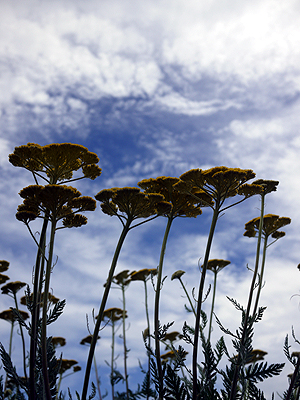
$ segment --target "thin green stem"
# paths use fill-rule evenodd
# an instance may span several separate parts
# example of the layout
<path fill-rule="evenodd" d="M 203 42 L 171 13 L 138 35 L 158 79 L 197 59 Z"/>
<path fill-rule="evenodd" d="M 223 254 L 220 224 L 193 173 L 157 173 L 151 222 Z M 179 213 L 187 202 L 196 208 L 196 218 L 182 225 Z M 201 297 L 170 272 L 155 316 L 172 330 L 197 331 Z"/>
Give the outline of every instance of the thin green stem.
<path fill-rule="evenodd" d="M 110 378 L 111 382 L 112 396 L 112 400 L 114 400 L 114 382 L 113 378 L 114 368 L 114 352 L 115 336 L 114 323 L 113 318 L 111 319 L 112 325 L 112 334 L 111 357 L 111 374 Z"/>
<path fill-rule="evenodd" d="M 142 282 L 144 282 L 145 303 L 146 320 L 147 322 L 148 335 L 147 342 L 148 340 L 147 346 L 148 344 L 148 348 L 150 348 L 150 343 L 151 339 L 150 332 L 150 322 L 148 306 L 148 300 L 147 283 L 147 279 L 146 279 Z M 147 372 L 150 377 L 150 353 L 146 352 L 148 353 L 148 367 Z M 149 399 L 149 394 L 147 390 L 147 400 Z"/>
<path fill-rule="evenodd" d="M 214 271 L 214 280 L 213 287 L 212 302 L 210 316 L 209 325 L 208 338 L 208 342 L 210 342 L 211 335 L 212 329 L 212 321 L 214 308 L 216 292 L 217 276 L 217 271 Z"/>
<path fill-rule="evenodd" d="M 191 300 L 191 299 L 184 284 L 183 283 L 182 279 L 181 278 L 181 277 L 178 278 L 186 295 L 192 310 L 196 318 L 196 312 Z"/>
<path fill-rule="evenodd" d="M 262 235 L 263 224 L 264 208 L 265 194 L 261 194 L 261 211 L 259 227 L 257 244 L 256 255 L 255 267 L 253 275 L 250 289 L 248 299 L 247 307 L 244 319 L 244 325 L 241 340 L 241 348 L 243 348 L 245 343 L 248 324 L 250 315 L 250 311 L 252 302 L 253 294 L 258 273 L 259 262 L 261 241 Z M 241 355 L 238 353 L 238 359 L 235 368 L 231 387 L 230 400 L 236 400 L 236 395 L 238 379 L 240 368 L 241 359 Z"/>
<path fill-rule="evenodd" d="M 36 400 L 35 382 L 34 378 L 35 374 L 36 357 L 37 345 L 37 338 L 39 319 L 40 302 L 40 298 L 41 290 L 39 289 L 40 275 L 43 275 L 44 256 L 45 246 L 45 242 L 46 234 L 48 223 L 48 215 L 45 215 L 40 237 L 35 266 L 34 273 L 33 299 L 32 306 L 31 325 L 30 348 L 29 378 L 29 400 Z"/>
<path fill-rule="evenodd" d="M 263 251 L 262 258 L 261 270 L 259 278 L 259 283 L 258 287 L 257 292 L 254 309 L 253 311 L 253 315 L 257 312 L 259 301 L 260 296 L 263 283 L 264 269 L 265 268 L 266 254 L 267 246 L 268 236 L 265 236 L 264 239 Z"/>
<path fill-rule="evenodd" d="M 46 272 L 44 288 L 43 308 L 42 317 L 41 342 L 42 362 L 44 385 L 46 400 L 51 400 L 52 398 L 50 390 L 49 376 L 48 374 L 47 351 L 47 318 L 48 300 L 48 296 L 50 285 L 50 280 L 52 268 L 52 263 L 54 247 L 54 242 L 56 226 L 56 220 L 54 216 L 51 222 L 50 244 L 49 245 L 49 251 L 46 269 Z"/>
<path fill-rule="evenodd" d="M 27 383 L 27 378 L 26 361 L 26 355 L 25 342 L 23 330 L 21 323 L 19 322 L 20 333 L 22 342 L 23 360 L 23 367 L 25 380 Z M 19 310 L 18 305 L 16 293 L 14 292 L 13 294 L 16 310 Z"/>
<path fill-rule="evenodd" d="M 200 328 L 200 320 L 202 304 L 203 293 L 206 274 L 209 257 L 210 252 L 214 233 L 217 221 L 219 214 L 219 204 L 216 202 L 212 220 L 205 253 L 204 261 L 202 269 L 201 277 L 197 302 L 197 308 L 195 326 L 194 340 L 193 353 L 192 363 L 193 385 L 193 395 L 192 399 L 197 400 L 197 365 L 198 347 Z"/>
<path fill-rule="evenodd" d="M 102 400 L 102 397 L 100 387 L 100 378 L 99 378 L 97 365 L 95 353 L 93 357 L 95 371 L 97 387 L 99 398 L 99 400 Z"/>
<path fill-rule="evenodd" d="M 124 365 L 125 384 L 126 386 L 126 396 L 127 400 L 129 399 L 129 391 L 128 380 L 127 361 L 127 354 L 128 352 L 126 344 L 126 319 L 125 321 L 126 315 L 126 308 L 125 291 L 125 287 L 127 287 L 123 284 L 121 285 L 122 293 L 122 300 L 123 306 L 122 321 L 123 337 Z"/>
<path fill-rule="evenodd" d="M 161 249 L 159 264 L 158 269 L 156 290 L 155 295 L 154 318 L 154 325 L 155 347 L 155 351 L 159 381 L 159 400 L 163 400 L 163 379 L 162 366 L 160 354 L 160 350 L 159 327 L 159 310 L 160 296 L 162 277 L 162 273 L 164 257 L 168 237 L 173 220 L 173 217 L 168 217 L 168 220 L 165 232 Z"/>
<path fill-rule="evenodd" d="M 87 393 L 92 363 L 99 331 L 103 315 L 107 300 L 115 270 L 120 252 L 126 236 L 129 231 L 132 219 L 127 218 L 126 224 L 123 228 L 117 245 L 111 265 L 108 276 L 104 292 L 100 306 L 99 311 L 97 318 L 91 343 L 87 362 L 81 399 L 86 400 Z"/>

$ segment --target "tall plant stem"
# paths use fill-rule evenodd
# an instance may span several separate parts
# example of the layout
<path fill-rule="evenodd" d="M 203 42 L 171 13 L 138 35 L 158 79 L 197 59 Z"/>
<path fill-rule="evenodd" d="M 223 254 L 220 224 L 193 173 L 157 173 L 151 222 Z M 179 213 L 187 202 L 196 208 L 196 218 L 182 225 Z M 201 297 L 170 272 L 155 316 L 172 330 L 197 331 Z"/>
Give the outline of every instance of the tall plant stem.
<path fill-rule="evenodd" d="M 123 337 L 124 365 L 125 384 L 126 386 L 126 396 L 127 400 L 129 399 L 129 390 L 128 381 L 127 362 L 127 354 L 128 352 L 126 344 L 126 324 L 125 320 L 126 314 L 126 310 L 125 291 L 125 286 L 123 283 L 121 287 L 122 291 L 122 300 L 123 306 L 122 321 Z"/>
<path fill-rule="evenodd" d="M 95 353 L 93 357 L 95 372 L 97 387 L 99 398 L 99 400 L 102 400 L 102 398 L 100 386 L 100 381 L 98 371 L 96 359 Z"/>
<path fill-rule="evenodd" d="M 193 400 L 197 400 L 197 363 L 198 347 L 200 328 L 200 321 L 202 302 L 204 286 L 207 268 L 209 256 L 211 248 L 214 233 L 217 221 L 219 214 L 219 204 L 216 202 L 207 243 L 205 255 L 202 270 L 200 283 L 197 302 L 197 308 L 195 324 L 194 342 L 192 363 L 193 385 Z"/>
<path fill-rule="evenodd" d="M 268 237 L 266 235 L 264 238 L 264 242 L 262 258 L 261 270 L 259 278 L 259 284 L 256 297 L 255 304 L 253 312 L 253 315 L 257 312 L 261 291 L 263 284 L 263 279 L 266 256 L 267 244 Z"/>
<path fill-rule="evenodd" d="M 256 256 L 255 267 L 253 275 L 249 294 L 248 299 L 247 307 L 244 319 L 244 325 L 241 340 L 241 348 L 243 348 L 245 343 L 248 323 L 249 322 L 250 312 L 255 285 L 258 273 L 259 262 L 260 250 L 262 234 L 263 225 L 264 207 L 265 194 L 261 194 L 261 211 L 259 227 L 257 245 Z M 232 381 L 231 391 L 230 396 L 230 400 L 236 400 L 236 394 L 238 378 L 240 369 L 241 356 L 242 355 L 238 354 L 238 360 L 236 364 Z"/>
<path fill-rule="evenodd" d="M 179 280 L 186 295 L 192 310 L 196 318 L 196 312 L 191 300 L 191 299 L 185 286 L 183 283 L 182 279 L 181 278 L 180 276 L 179 279 Z"/>
<path fill-rule="evenodd" d="M 159 400 L 163 400 L 163 379 L 162 366 L 160 354 L 159 326 L 159 310 L 160 296 L 162 277 L 162 270 L 167 241 L 171 226 L 173 221 L 173 217 L 168 217 L 168 220 L 165 232 L 161 249 L 159 264 L 158 269 L 156 290 L 155 295 L 154 318 L 154 324 L 155 346 L 155 351 L 159 381 Z"/>
<path fill-rule="evenodd" d="M 145 302 L 145 309 L 147 325 L 148 333 L 147 341 L 148 349 L 150 348 L 150 343 L 151 339 L 150 332 L 150 322 L 148 306 L 148 298 L 147 285 L 147 281 L 145 278 L 144 283 Z M 150 378 L 150 354 L 148 351 L 148 367 L 147 372 Z M 149 396 L 148 390 L 147 392 L 147 400 L 148 400 Z"/>
<path fill-rule="evenodd" d="M 112 400 L 114 400 L 114 382 L 113 378 L 114 368 L 114 361 L 115 337 L 115 325 L 114 327 L 115 322 L 114 322 L 113 318 L 111 319 L 112 325 L 112 334 L 111 357 L 111 374 L 110 378 L 111 382 L 112 398 Z"/>
<path fill-rule="evenodd" d="M 25 342 L 23 330 L 22 325 L 19 321 L 19 323 L 20 333 L 22 342 L 23 360 L 23 364 L 24 376 L 27 383 L 27 378 L 26 361 L 26 355 Z M 13 294 L 16 310 L 19 311 L 17 299 L 16 293 L 14 292 Z"/>
<path fill-rule="evenodd" d="M 51 222 L 51 229 L 50 238 L 49 251 L 46 269 L 46 272 L 44 288 L 43 308 L 42 317 L 41 342 L 42 364 L 43 373 L 44 385 L 46 400 L 51 400 L 52 398 L 50 390 L 49 377 L 48 371 L 47 352 L 47 316 L 48 300 L 48 296 L 50 285 L 50 280 L 52 268 L 52 263 L 54 247 L 54 242 L 56 226 L 56 220 L 54 217 Z"/>
<path fill-rule="evenodd" d="M 108 276 L 104 292 L 100 306 L 99 311 L 97 318 L 91 343 L 87 362 L 82 393 L 81 399 L 86 400 L 87 393 L 92 363 L 99 331 L 103 315 L 111 285 L 120 252 L 125 239 L 128 232 L 129 232 L 132 219 L 128 218 L 125 225 L 124 225 L 117 245 L 111 265 Z"/>
<path fill-rule="evenodd" d="M 212 329 L 212 321 L 214 308 L 216 292 L 217 276 L 217 271 L 214 271 L 214 280 L 213 287 L 212 302 L 210 316 L 209 325 L 208 338 L 208 342 L 210 342 L 211 335 Z"/>
<path fill-rule="evenodd" d="M 39 288 L 40 274 L 43 275 L 43 269 L 41 272 L 41 261 L 44 260 L 44 253 L 46 233 L 48 224 L 48 215 L 45 215 L 40 237 L 39 245 L 37 253 L 36 262 L 34 272 L 33 300 L 31 320 L 30 350 L 29 377 L 29 400 L 36 400 L 35 382 L 34 378 L 35 372 L 36 355 L 37 345 L 37 335 L 39 315 L 40 305 L 40 297 Z"/>

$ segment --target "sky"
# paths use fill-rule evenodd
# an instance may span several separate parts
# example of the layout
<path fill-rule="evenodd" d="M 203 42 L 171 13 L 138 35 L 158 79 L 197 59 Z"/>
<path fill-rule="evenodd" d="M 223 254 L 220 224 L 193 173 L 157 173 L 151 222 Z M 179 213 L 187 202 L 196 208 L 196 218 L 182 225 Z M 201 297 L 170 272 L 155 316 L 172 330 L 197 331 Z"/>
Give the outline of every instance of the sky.
<path fill-rule="evenodd" d="M 292 327 L 300 340 L 299 256 L 300 224 L 299 220 L 300 118 L 300 33 L 299 29 L 300 7 L 298 1 L 260 0 L 216 0 L 202 1 L 158 0 L 20 1 L 0 1 L 0 165 L 1 205 L 0 258 L 11 262 L 8 274 L 12 280 L 31 281 L 36 248 L 25 226 L 15 219 L 16 208 L 21 202 L 18 192 L 33 182 L 29 172 L 12 166 L 7 158 L 16 146 L 31 142 L 41 144 L 72 142 L 83 145 L 99 155 L 102 175 L 94 181 L 80 181 L 75 186 L 85 195 L 93 196 L 104 188 L 134 186 L 142 179 L 163 176 L 178 176 L 190 169 L 222 166 L 252 169 L 258 178 L 279 180 L 278 191 L 267 196 L 266 212 L 292 218 L 292 224 L 285 229 L 287 235 L 269 248 L 261 305 L 267 306 L 263 320 L 257 326 L 253 346 L 269 352 L 265 359 L 270 363 L 286 362 L 282 345 L 288 333 L 293 351 L 300 349 L 291 337 Z M 90 222 L 82 228 L 58 231 L 55 252 L 57 259 L 51 283 L 54 295 L 67 301 L 65 313 L 49 330 L 51 335 L 66 337 L 67 345 L 61 349 L 64 358 L 75 358 L 84 370 L 88 349 L 78 343 L 87 335 L 86 314 L 91 322 L 92 309 L 98 310 L 108 270 L 121 229 L 120 221 L 103 214 L 99 207 L 87 216 Z M 210 258 L 222 258 L 232 261 L 218 276 L 216 313 L 226 327 L 236 330 L 241 317 L 225 297 L 229 295 L 245 306 L 251 281 L 255 252 L 255 240 L 243 236 L 245 222 L 259 215 L 259 198 L 252 198 L 226 212 L 219 220 Z M 172 329 L 180 331 L 185 320 L 192 322 L 184 307 L 186 300 L 178 282 L 169 279 L 176 270 L 185 270 L 184 280 L 190 293 L 199 283 L 199 265 L 203 259 L 211 213 L 206 209 L 196 220 L 176 219 L 171 231 L 165 257 L 161 318 L 162 323 L 175 321 Z M 162 217 L 130 232 L 121 253 L 117 271 L 156 268 L 166 221 Z M 128 316 L 129 378 L 134 389 L 138 379 L 138 358 L 145 366 L 146 358 L 141 335 L 146 326 L 142 282 L 131 282 L 126 294 Z M 107 378 L 109 370 L 105 363 L 110 357 L 110 329 L 105 327 L 96 351 L 103 392 L 109 389 Z M 272 391 L 282 393 L 287 387 L 287 374 L 293 372 L 288 362 L 280 377 L 269 379 L 261 386 L 269 398 Z M 80 391 L 84 373 L 80 372 L 63 380 L 64 390 L 69 386 Z M 121 307 L 121 292 L 113 289 L 107 305 Z M 1 341 L 8 346 L 9 325 L 4 320 L 0 324 Z M 12 356 L 18 366 L 18 338 L 16 334 Z M 122 372 L 122 350 L 119 338 L 117 366 Z M 2 295 L 1 302 L 3 309 L 11 306 L 10 299 Z M 149 284 L 149 305 L 153 308 L 153 290 Z M 213 342 L 222 335 L 214 325 Z M 209 311 L 210 296 L 203 307 Z M 209 274 L 206 287 L 213 279 Z"/>

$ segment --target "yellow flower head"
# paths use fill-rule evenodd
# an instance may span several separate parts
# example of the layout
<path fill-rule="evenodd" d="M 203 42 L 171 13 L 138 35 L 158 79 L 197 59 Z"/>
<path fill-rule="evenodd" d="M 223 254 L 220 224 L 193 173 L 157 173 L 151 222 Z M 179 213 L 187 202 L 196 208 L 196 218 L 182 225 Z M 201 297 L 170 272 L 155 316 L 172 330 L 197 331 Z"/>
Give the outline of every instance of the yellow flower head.
<path fill-rule="evenodd" d="M 8 270 L 9 266 L 10 263 L 8 261 L 4 260 L 0 260 L 0 272 L 4 272 Z"/>
<path fill-rule="evenodd" d="M 172 343 L 177 340 L 182 339 L 183 335 L 176 331 L 172 331 L 174 332 L 170 332 L 165 335 L 163 339 L 163 340 L 167 341 L 166 340 L 171 342 Z"/>
<path fill-rule="evenodd" d="M 123 270 L 123 271 L 113 277 L 113 282 L 117 284 L 118 285 L 128 285 L 130 282 L 130 275 L 129 270 Z"/>
<path fill-rule="evenodd" d="M 174 350 L 171 350 L 165 353 L 166 354 L 161 355 L 161 358 L 163 362 L 167 362 L 167 361 L 176 359 L 179 355 L 177 350 L 173 351 Z M 184 351 L 182 355 L 184 356 L 182 357 L 187 357 L 185 356 L 189 353 L 185 351 Z"/>
<path fill-rule="evenodd" d="M 258 361 L 264 360 L 264 356 L 268 354 L 268 353 L 259 349 L 253 349 L 250 354 L 249 357 L 245 363 L 245 364 L 254 363 Z"/>
<path fill-rule="evenodd" d="M 14 282 L 10 282 L 5 285 L 1 287 L 1 290 L 3 294 L 16 294 L 19 290 L 25 286 L 26 286 L 26 283 L 24 282 L 16 281 Z"/>
<path fill-rule="evenodd" d="M 268 194 L 269 193 L 277 190 L 277 187 L 279 183 L 279 181 L 271 180 L 258 179 L 253 182 L 253 184 L 258 185 L 263 187 L 263 192 L 264 194 Z"/>
<path fill-rule="evenodd" d="M 255 177 L 255 173 L 249 169 L 230 168 L 223 166 L 215 167 L 207 170 L 195 169 L 186 172 L 180 176 L 180 181 L 174 185 L 175 189 L 183 193 L 188 193 L 192 194 L 196 197 L 199 197 L 199 201 L 208 206 L 213 207 L 216 202 L 218 206 L 222 205 L 226 198 L 232 197 L 238 194 L 241 194 L 247 197 L 251 196 L 260 192 L 261 190 L 258 186 L 254 187 L 244 186 L 247 181 Z M 204 191 L 206 198 L 202 196 Z"/>
<path fill-rule="evenodd" d="M 8 309 L 10 310 L 5 310 L 0 313 L 0 319 L 6 320 L 10 322 L 14 322 L 16 320 L 16 316 L 12 309 Z M 29 314 L 28 313 L 24 311 L 18 310 L 19 313 L 23 319 L 24 320 L 28 319 L 29 318 Z"/>
<path fill-rule="evenodd" d="M 176 279 L 180 279 L 183 274 L 185 274 L 185 271 L 181 270 L 177 270 L 179 271 L 176 271 L 172 274 L 171 279 L 172 280 Z"/>
<path fill-rule="evenodd" d="M 101 208 L 103 212 L 111 216 L 116 215 L 121 215 L 126 218 L 136 219 L 137 218 L 147 218 L 153 215 L 157 214 L 157 206 L 163 199 L 163 197 L 156 194 L 148 194 L 141 192 L 139 188 L 133 187 L 126 187 L 120 188 L 105 189 L 101 191 L 94 197 L 101 202 Z"/>
<path fill-rule="evenodd" d="M 87 344 L 91 344 L 93 336 L 92 334 L 91 334 L 87 336 L 81 340 L 80 344 L 83 345 Z M 100 335 L 99 337 L 98 335 L 97 340 L 100 339 Z"/>
<path fill-rule="evenodd" d="M 208 261 L 207 269 L 213 271 L 211 272 L 217 273 L 223 269 L 224 268 L 231 263 L 230 261 L 221 259 L 212 259 Z"/>
<path fill-rule="evenodd" d="M 279 229 L 291 223 L 291 219 L 287 217 L 280 217 L 277 215 L 272 214 L 268 214 L 263 217 L 263 235 L 266 237 L 272 235 L 273 238 L 277 239 L 284 236 L 286 234 L 283 232 L 278 232 Z M 245 224 L 245 231 L 244 236 L 255 237 L 258 231 L 260 222 L 260 216 L 251 220 Z"/>
<path fill-rule="evenodd" d="M 50 293 L 48 293 L 48 302 L 52 304 L 54 304 L 58 303 L 59 299 Z M 27 305 L 27 298 L 26 296 L 22 296 L 20 299 L 20 303 L 23 305 Z M 41 298 L 40 305 L 43 306 L 44 292 L 41 294 Z M 33 294 L 31 294 L 30 296 L 30 300 L 32 303 L 33 299 Z"/>
<path fill-rule="evenodd" d="M 157 269 L 155 268 L 153 269 L 142 269 L 138 271 L 135 271 L 130 274 L 130 277 L 132 281 L 142 281 L 146 282 L 149 276 L 152 275 L 157 275 Z"/>
<path fill-rule="evenodd" d="M 10 279 L 7 275 L 1 274 L 0 275 L 0 284 L 2 284 L 6 282 L 6 281 Z"/>
<path fill-rule="evenodd" d="M 16 147 L 13 153 L 9 155 L 9 161 L 15 166 L 24 168 L 34 173 L 46 180 L 48 183 L 55 184 L 61 181 L 71 180 L 73 176 L 73 172 L 82 169 L 83 177 L 94 179 L 101 175 L 101 168 L 96 165 L 99 161 L 98 157 L 95 153 L 89 152 L 86 147 L 76 144 L 69 143 L 55 144 L 51 144 L 44 146 L 32 143 L 27 143 L 29 144 Z M 47 176 L 40 175 L 42 174 Z"/>
<path fill-rule="evenodd" d="M 121 319 L 123 316 L 123 310 L 119 308 L 115 307 L 114 307 L 104 310 L 102 319 L 106 318 L 114 322 Z M 127 318 L 127 311 L 125 311 L 125 318 Z"/>
<path fill-rule="evenodd" d="M 144 191 L 146 193 L 157 193 L 163 196 L 165 201 L 171 204 L 172 208 L 167 212 L 162 214 L 174 218 L 179 216 L 186 217 L 196 217 L 202 213 L 202 211 L 199 205 L 199 200 L 190 194 L 185 193 L 181 193 L 174 189 L 174 185 L 180 181 L 180 179 L 175 177 L 167 177 L 163 176 L 155 179 L 153 178 L 141 180 L 138 184 Z"/>
<path fill-rule="evenodd" d="M 63 374 L 66 371 L 71 368 L 78 363 L 76 360 L 68 359 L 62 359 L 57 361 L 60 365 L 59 374 Z"/>
<path fill-rule="evenodd" d="M 58 346 L 62 347 L 66 345 L 66 339 L 62 337 L 52 337 L 51 342 L 54 348 L 57 348 Z"/>
<path fill-rule="evenodd" d="M 19 194 L 25 200 L 18 208 L 16 216 L 17 219 L 26 223 L 34 219 L 40 215 L 40 211 L 44 213 L 49 212 L 52 218 L 56 220 L 63 219 L 63 225 L 67 227 L 77 227 L 87 223 L 86 217 L 79 215 L 75 215 L 75 213 L 86 211 L 91 211 L 95 210 L 96 206 L 95 200 L 87 196 L 81 196 L 81 193 L 76 189 L 70 186 L 62 185 L 48 185 L 44 186 L 36 185 L 31 185 L 21 190 Z"/>

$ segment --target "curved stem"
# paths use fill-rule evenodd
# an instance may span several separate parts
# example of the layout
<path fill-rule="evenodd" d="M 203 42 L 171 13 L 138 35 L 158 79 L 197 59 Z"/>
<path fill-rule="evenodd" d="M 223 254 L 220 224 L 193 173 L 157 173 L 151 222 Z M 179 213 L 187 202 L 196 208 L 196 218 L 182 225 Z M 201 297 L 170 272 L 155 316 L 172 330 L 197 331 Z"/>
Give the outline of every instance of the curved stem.
<path fill-rule="evenodd" d="M 160 296 L 162 277 L 162 271 L 165 251 L 166 249 L 166 245 L 173 219 L 172 217 L 168 217 L 168 220 L 165 232 L 161 249 L 160 258 L 158 269 L 156 291 L 155 295 L 154 322 L 155 349 L 156 360 L 159 379 L 159 400 L 163 400 L 163 380 L 162 365 L 160 355 L 160 350 L 159 327 L 159 306 Z"/>
<path fill-rule="evenodd" d="M 117 245 L 111 265 L 108 276 L 104 292 L 100 306 L 99 311 L 97 318 L 91 343 L 87 362 L 81 399 L 84 400 L 86 399 L 92 363 L 99 331 L 103 315 L 111 285 L 112 279 L 113 278 L 119 255 L 123 244 L 130 227 L 132 220 L 128 218 L 126 224 L 123 228 Z"/>
<path fill-rule="evenodd" d="M 202 302 L 204 286 L 209 256 L 211 248 L 214 233 L 219 213 L 218 208 L 219 210 L 218 204 L 216 204 L 216 208 L 214 210 L 213 216 L 207 243 L 204 261 L 202 270 L 200 283 L 198 296 L 197 303 L 197 309 L 195 325 L 194 342 L 192 363 L 193 383 L 193 395 L 192 399 L 195 400 L 197 399 L 197 363 L 198 347 L 200 327 L 200 321 Z"/>
<path fill-rule="evenodd" d="M 26 355 L 25 342 L 23 330 L 21 323 L 19 322 L 20 333 L 22 342 L 23 360 L 23 367 L 25 380 L 27 383 L 27 379 L 26 362 Z M 13 295 L 15 303 L 16 310 L 18 310 L 19 311 L 17 299 L 16 293 L 14 291 Z"/>

